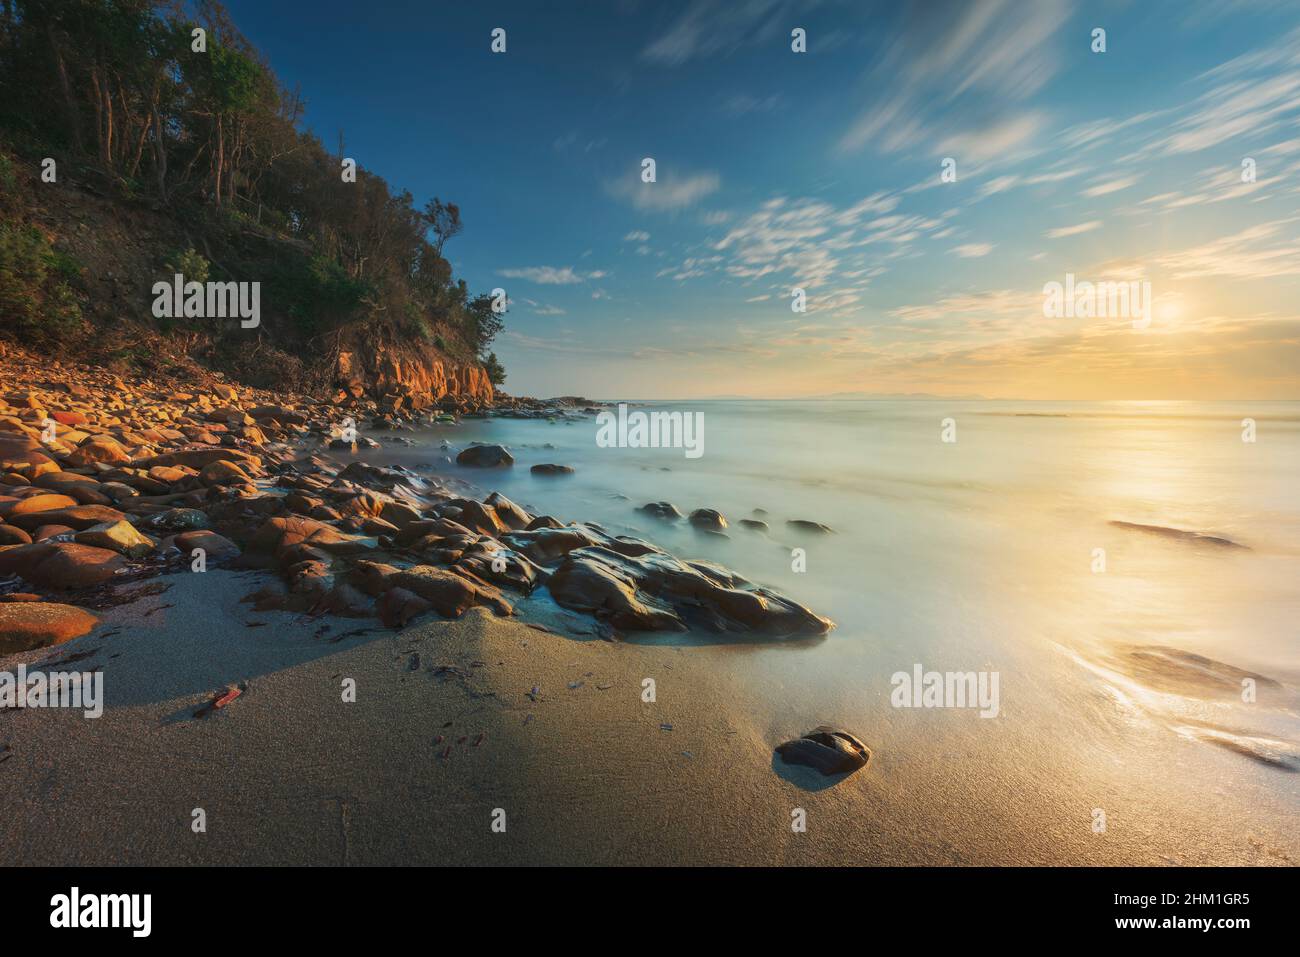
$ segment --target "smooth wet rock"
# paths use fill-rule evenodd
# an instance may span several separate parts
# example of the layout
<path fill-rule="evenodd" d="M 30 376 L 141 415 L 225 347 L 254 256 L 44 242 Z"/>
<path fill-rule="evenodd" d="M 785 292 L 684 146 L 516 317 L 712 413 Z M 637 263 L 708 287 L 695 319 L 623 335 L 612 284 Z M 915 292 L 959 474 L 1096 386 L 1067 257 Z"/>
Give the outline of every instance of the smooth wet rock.
<path fill-rule="evenodd" d="M 207 558 L 229 557 L 240 554 L 240 548 L 231 540 L 210 530 L 202 529 L 181 533 L 174 538 L 174 545 L 188 558 L 196 548 L 203 548 Z"/>
<path fill-rule="evenodd" d="M 631 630 L 684 630 L 693 626 L 716 632 L 737 632 L 777 638 L 823 635 L 835 624 L 777 593 L 756 586 L 723 568 L 708 562 L 685 562 L 640 542 L 648 550 L 640 554 L 622 554 L 604 545 L 573 550 L 546 581 L 553 598 L 564 607 L 593 614 L 620 628 Z"/>
<path fill-rule="evenodd" d="M 575 470 L 571 466 L 549 463 L 534 464 L 530 469 L 530 472 L 535 475 L 546 476 L 558 476 L 574 474 Z"/>
<path fill-rule="evenodd" d="M 499 445 L 475 445 L 467 448 L 458 454 L 456 462 L 461 465 L 472 467 L 489 468 L 510 466 L 514 465 L 514 458 L 507 449 Z"/>
<path fill-rule="evenodd" d="M 399 571 L 389 578 L 396 587 L 404 588 L 430 602 L 438 613 L 444 617 L 459 618 L 468 608 L 480 605 L 486 606 L 499 615 L 506 616 L 513 614 L 513 608 L 495 588 L 485 583 L 472 582 L 465 577 L 445 569 L 427 565 L 421 565 Z"/>
<path fill-rule="evenodd" d="M 77 499 L 70 496 L 56 493 L 32 495 L 20 500 L 11 507 L 8 513 L 11 516 L 75 507 L 80 504 Z"/>
<path fill-rule="evenodd" d="M 851 773 L 865 766 L 871 758 L 871 751 L 857 738 L 848 732 L 823 725 L 798 738 L 779 745 L 776 751 L 786 763 L 810 766 L 824 775 L 844 774 Z"/>
<path fill-rule="evenodd" d="M 11 654 L 63 643 L 87 633 L 97 625 L 99 618 L 77 607 L 64 604 L 39 601 L 0 602 L 0 654 Z"/>
<path fill-rule="evenodd" d="M 637 511 L 665 521 L 675 521 L 684 517 L 682 513 L 672 504 L 667 502 L 653 502 L 639 507 Z"/>
<path fill-rule="evenodd" d="M 0 524 L 0 545 L 6 545 L 27 544 L 32 541 L 30 534 L 22 529 L 6 524 Z"/>
<path fill-rule="evenodd" d="M 31 568 L 18 571 L 22 577 L 40 586 L 61 590 L 89 587 L 112 579 L 116 573 L 126 567 L 126 562 L 122 555 L 113 550 L 74 543 L 65 543 L 50 544 L 51 552 Z"/>
<path fill-rule="evenodd" d="M 80 544 L 109 549 L 132 558 L 142 558 L 155 550 L 156 544 L 153 540 L 143 535 L 126 520 L 116 522 L 99 524 L 74 534 L 74 541 Z"/>
<path fill-rule="evenodd" d="M 831 534 L 835 531 L 827 525 L 813 521 L 798 519 L 793 519 L 786 522 L 787 526 L 799 531 L 814 534 Z"/>
<path fill-rule="evenodd" d="M 90 505 L 78 506 L 13 516 L 7 523 L 29 531 L 44 525 L 63 525 L 78 530 L 106 522 L 113 522 L 122 520 L 126 517 L 124 513 L 106 506 Z"/>
<path fill-rule="evenodd" d="M 766 531 L 770 528 L 767 523 L 756 519 L 747 519 L 743 518 L 738 520 L 738 524 L 748 529 L 756 531 Z"/>
<path fill-rule="evenodd" d="M 712 509 L 702 508 L 690 512 L 689 523 L 695 528 L 710 531 L 721 532 L 727 528 L 728 524 L 724 516 Z"/>

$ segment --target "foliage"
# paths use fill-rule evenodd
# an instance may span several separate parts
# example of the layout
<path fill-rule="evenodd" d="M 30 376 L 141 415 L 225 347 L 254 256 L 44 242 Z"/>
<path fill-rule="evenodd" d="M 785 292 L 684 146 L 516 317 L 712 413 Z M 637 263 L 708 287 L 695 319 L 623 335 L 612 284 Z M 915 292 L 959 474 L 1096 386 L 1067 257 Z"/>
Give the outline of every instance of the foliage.
<path fill-rule="evenodd" d="M 81 310 L 69 282 L 80 272 L 73 258 L 55 251 L 46 236 L 34 227 L 0 223 L 0 325 L 8 328 L 27 340 L 44 343 L 56 341 L 81 324 Z"/>
<path fill-rule="evenodd" d="M 342 182 L 341 159 L 299 126 L 303 108 L 299 95 L 284 88 L 258 51 L 242 36 L 218 0 L 0 0 L 0 126 L 13 141 L 40 142 L 61 155 L 60 166 L 92 166 L 122 193 L 187 216 L 196 206 L 208 211 L 202 221 L 221 224 L 246 247 L 249 235 L 275 238 L 294 253 L 217 249 L 224 279 L 263 280 L 268 304 L 289 320 L 289 332 L 308 337 L 328 332 L 384 333 L 429 341 L 434 326 L 451 331 L 467 345 L 462 352 L 480 356 L 501 328 L 500 317 L 483 310 L 443 257 L 443 245 L 463 229 L 459 207 L 436 197 L 418 209 L 410 192 L 394 192 L 382 178 L 359 168 L 355 182 Z M 192 31 L 205 30 L 206 51 L 193 50 Z M 188 249 L 188 267 L 207 261 Z M 206 280 L 175 261 L 187 279 Z M 0 182 L 10 178 L 0 165 Z"/>

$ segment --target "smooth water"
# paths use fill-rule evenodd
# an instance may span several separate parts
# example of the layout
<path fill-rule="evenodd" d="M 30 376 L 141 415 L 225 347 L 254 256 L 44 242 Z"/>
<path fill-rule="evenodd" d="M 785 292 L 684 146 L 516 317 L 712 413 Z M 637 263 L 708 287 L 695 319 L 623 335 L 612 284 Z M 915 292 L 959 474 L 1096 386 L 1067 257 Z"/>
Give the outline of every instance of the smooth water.
<path fill-rule="evenodd" d="M 1005 813 L 1062 821 L 1089 813 L 1098 799 L 1083 782 L 1106 780 L 1112 807 L 1138 802 L 1146 831 L 1199 829 L 1208 860 L 1254 860 L 1263 853 L 1232 830 L 1237 815 L 1250 814 L 1279 827 L 1297 811 L 1300 762 L 1300 586 L 1300 403 L 1050 403 L 905 401 L 717 401 L 636 406 L 703 414 L 703 456 L 689 459 L 681 449 L 598 448 L 596 420 L 573 423 L 490 418 L 424 431 L 420 447 L 363 453 L 370 461 L 428 467 L 484 494 L 496 489 L 537 514 L 599 523 L 612 533 L 644 537 L 683 557 L 714 560 L 792 597 L 838 623 L 827 639 L 794 643 L 735 643 L 708 636 L 648 638 L 684 644 L 736 673 L 754 693 L 748 707 L 778 730 L 832 721 L 857 732 L 876 749 L 883 773 L 895 775 L 904 802 L 910 786 L 954 788 L 969 800 L 989 790 L 974 778 L 999 779 L 1004 802 L 1041 785 L 1046 793 Z M 991 671 L 999 675 L 1000 715 L 986 720 L 970 709 L 910 709 L 891 706 L 891 676 L 919 664 L 927 671 Z M 664 499 L 683 511 L 714 507 L 732 522 L 725 540 L 640 515 L 634 507 Z M 505 444 L 517 458 L 515 468 L 488 472 L 451 465 L 456 451 L 473 441 Z M 1111 525 L 1117 521 L 1191 531 L 1240 543 L 1239 548 Z M 1183 821 L 1211 785 L 1221 791 L 1207 820 Z M 787 518 L 829 524 L 836 534 L 810 537 L 785 526 Z M 533 477 L 528 467 L 541 461 L 572 465 L 575 476 Z M 738 526 L 755 509 L 765 509 L 766 534 Z M 946 418 L 955 420 L 955 442 L 942 441 Z M 1242 441 L 1246 418 L 1255 420 L 1255 442 Z M 806 571 L 793 571 L 796 548 L 805 550 Z M 1296 854 L 1263 841 L 1270 854 Z M 935 775 L 936 755 L 950 773 Z"/>

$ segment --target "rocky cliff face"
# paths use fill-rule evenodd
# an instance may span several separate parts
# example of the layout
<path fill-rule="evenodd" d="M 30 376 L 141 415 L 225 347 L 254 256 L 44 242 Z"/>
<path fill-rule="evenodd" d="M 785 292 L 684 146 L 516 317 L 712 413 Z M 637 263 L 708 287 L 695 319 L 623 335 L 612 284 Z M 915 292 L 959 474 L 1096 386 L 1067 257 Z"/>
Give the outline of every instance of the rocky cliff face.
<path fill-rule="evenodd" d="M 435 405 L 445 409 L 470 410 L 490 404 L 493 400 L 493 387 L 484 367 L 450 359 L 435 350 L 410 347 L 377 346 L 372 348 L 358 347 L 339 353 L 336 372 L 339 389 L 355 398 L 367 394 L 379 400 L 392 411 L 416 411 Z"/>

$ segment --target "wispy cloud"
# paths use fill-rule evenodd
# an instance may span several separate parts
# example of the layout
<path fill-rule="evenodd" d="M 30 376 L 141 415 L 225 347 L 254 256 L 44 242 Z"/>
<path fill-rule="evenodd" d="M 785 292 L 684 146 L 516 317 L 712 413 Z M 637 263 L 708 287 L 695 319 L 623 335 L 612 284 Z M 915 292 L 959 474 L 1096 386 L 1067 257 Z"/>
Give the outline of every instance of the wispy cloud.
<path fill-rule="evenodd" d="M 604 272 L 593 272 L 584 276 L 568 266 L 562 267 L 540 266 L 536 267 L 512 268 L 499 270 L 499 275 L 509 278 L 522 279 L 527 281 L 545 285 L 562 285 L 579 284 L 590 278 L 601 278 Z"/>
<path fill-rule="evenodd" d="M 1048 230 L 1045 234 L 1046 237 L 1052 239 L 1063 238 L 1088 232 L 1100 228 L 1103 224 L 1098 220 L 1094 220 L 1075 225 L 1055 228 Z"/>
<path fill-rule="evenodd" d="M 631 174 L 606 184 L 609 194 L 629 202 L 638 209 L 651 212 L 662 212 L 675 211 L 691 206 L 717 191 L 721 185 L 721 179 L 716 172 L 702 172 L 690 174 L 676 174 L 659 170 L 656 183 L 641 182 L 639 165 Z"/>

